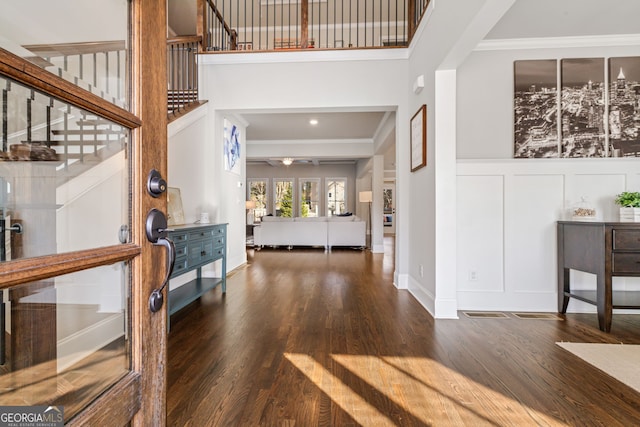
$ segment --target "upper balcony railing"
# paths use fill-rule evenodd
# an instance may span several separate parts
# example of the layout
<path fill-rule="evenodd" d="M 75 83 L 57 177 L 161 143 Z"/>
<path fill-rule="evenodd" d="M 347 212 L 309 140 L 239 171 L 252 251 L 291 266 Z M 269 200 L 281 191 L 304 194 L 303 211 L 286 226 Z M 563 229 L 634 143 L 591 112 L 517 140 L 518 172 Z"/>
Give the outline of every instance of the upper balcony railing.
<path fill-rule="evenodd" d="M 198 10 L 202 11 L 198 20 L 198 31 L 203 40 L 202 52 L 253 51 L 266 51 L 300 49 L 326 49 L 396 47 L 407 46 L 428 5 L 430 0 L 198 0 Z"/>

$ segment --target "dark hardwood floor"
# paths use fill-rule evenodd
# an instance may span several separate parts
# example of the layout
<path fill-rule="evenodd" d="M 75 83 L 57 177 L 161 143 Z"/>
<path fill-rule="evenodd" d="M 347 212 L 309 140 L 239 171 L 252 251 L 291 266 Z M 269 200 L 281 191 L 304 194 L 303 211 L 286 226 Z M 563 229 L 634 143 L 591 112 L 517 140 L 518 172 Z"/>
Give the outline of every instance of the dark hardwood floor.
<path fill-rule="evenodd" d="M 392 284 L 393 256 L 348 249 L 326 253 L 319 249 L 280 250 L 249 251 L 249 265 L 233 272 L 227 283 L 227 295 L 216 289 L 172 317 L 168 356 L 168 426 L 528 426 L 640 426 L 640 394 L 589 365 L 556 345 L 557 341 L 627 343 L 640 344 L 640 315 L 614 315 L 611 334 L 598 331 L 596 314 L 571 314 L 554 320 L 522 319 L 506 312 L 507 318 L 470 318 L 461 313 L 459 320 L 434 320 L 407 291 L 397 290 Z"/>

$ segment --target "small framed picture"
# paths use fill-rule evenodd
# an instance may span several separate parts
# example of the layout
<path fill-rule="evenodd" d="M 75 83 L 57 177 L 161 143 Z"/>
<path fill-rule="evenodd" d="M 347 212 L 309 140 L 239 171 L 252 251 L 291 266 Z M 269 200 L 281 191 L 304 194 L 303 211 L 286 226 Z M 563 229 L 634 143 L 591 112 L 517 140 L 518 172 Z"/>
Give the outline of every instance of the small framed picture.
<path fill-rule="evenodd" d="M 167 224 L 170 226 L 176 225 L 180 225 L 185 223 L 182 201 L 180 188 L 168 187 L 167 196 L 167 214 L 168 212 Z"/>
<path fill-rule="evenodd" d="M 425 166 L 426 166 L 427 157 L 426 148 L 426 133 L 427 129 L 426 124 L 427 116 L 426 114 L 427 110 L 426 105 L 422 105 L 412 118 L 410 124 L 411 160 L 411 172 L 413 172 Z"/>
<path fill-rule="evenodd" d="M 252 42 L 239 42 L 237 45 L 237 50 L 242 50 L 244 51 L 253 50 L 253 46 Z"/>

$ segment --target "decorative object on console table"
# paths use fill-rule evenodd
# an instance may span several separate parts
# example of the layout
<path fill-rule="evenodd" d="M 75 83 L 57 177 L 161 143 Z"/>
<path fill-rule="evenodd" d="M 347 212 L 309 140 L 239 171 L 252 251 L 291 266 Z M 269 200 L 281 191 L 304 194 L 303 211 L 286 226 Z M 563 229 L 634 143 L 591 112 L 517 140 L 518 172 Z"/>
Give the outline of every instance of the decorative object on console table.
<path fill-rule="evenodd" d="M 222 293 L 226 293 L 226 243 L 227 224 L 207 224 L 183 225 L 174 227 L 168 233 L 168 237 L 175 243 L 176 255 L 174 267 L 171 279 L 197 269 L 197 277 L 190 281 L 169 291 L 168 296 L 168 312 L 169 316 L 199 298 L 206 292 L 221 284 Z M 202 267 L 217 260 L 221 260 L 220 277 L 202 277 Z"/>
<path fill-rule="evenodd" d="M 626 191 L 617 195 L 614 201 L 621 208 L 619 209 L 620 215 L 619 222 L 640 222 L 640 192 L 632 192 Z"/>
<path fill-rule="evenodd" d="M 410 135 L 411 167 L 411 171 L 413 172 L 425 166 L 426 166 L 427 157 L 426 148 L 426 133 L 427 129 L 426 124 L 427 116 L 426 111 L 427 113 L 426 105 L 422 105 L 419 110 L 415 113 L 410 122 Z"/>
<path fill-rule="evenodd" d="M 575 205 L 572 209 L 572 220 L 577 221 L 596 221 L 596 209 L 590 205 L 586 197 L 582 197 L 580 202 Z"/>

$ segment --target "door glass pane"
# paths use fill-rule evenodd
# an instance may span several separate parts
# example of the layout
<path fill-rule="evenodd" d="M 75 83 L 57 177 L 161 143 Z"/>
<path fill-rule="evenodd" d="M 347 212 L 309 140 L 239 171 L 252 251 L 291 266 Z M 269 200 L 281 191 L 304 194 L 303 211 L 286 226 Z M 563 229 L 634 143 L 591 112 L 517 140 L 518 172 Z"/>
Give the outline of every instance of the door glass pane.
<path fill-rule="evenodd" d="M 1 148 L 0 155 L 0 260 L 8 260 L 53 254 L 118 244 L 121 240 L 121 228 L 129 225 L 129 180 L 128 153 L 130 130 L 16 83 L 0 76 L 0 85 L 3 100 L 2 115 L 6 125 L 0 129 Z"/>
<path fill-rule="evenodd" d="M 15 286 L 1 291 L 0 323 L 3 333 L 0 342 L 0 391 L 0 405 L 18 405 L 22 406 L 47 405 L 64 407 L 65 422 L 126 374 L 130 370 L 127 297 L 130 286 L 129 266 L 125 263 L 117 263 L 54 278 Z"/>
<path fill-rule="evenodd" d="M 337 179 L 327 178 L 327 216 L 333 216 L 345 213 L 346 209 L 346 179 Z"/>
<path fill-rule="evenodd" d="M 293 217 L 293 179 L 288 179 L 286 180 L 275 180 L 274 184 L 275 190 L 275 216 L 289 217 Z"/>
<path fill-rule="evenodd" d="M 250 180 L 248 185 L 249 191 L 248 200 L 254 202 L 253 212 L 249 212 L 249 215 L 253 215 L 254 222 L 257 223 L 261 222 L 262 217 L 267 214 L 268 199 L 267 186 L 267 179 L 261 179 L 257 180 Z"/>
<path fill-rule="evenodd" d="M 301 198 L 300 196 L 300 208 L 299 217 L 319 217 L 320 189 L 320 178 L 301 178 L 299 181 Z"/>
<path fill-rule="evenodd" d="M 98 8 L 96 3 L 79 0 L 58 1 L 20 0 L 20 1 L 3 1 L 0 17 L 0 47 L 28 60 L 46 70 L 123 108 L 127 108 L 130 104 L 127 90 L 129 53 L 128 42 L 129 0 L 101 0 Z"/>

